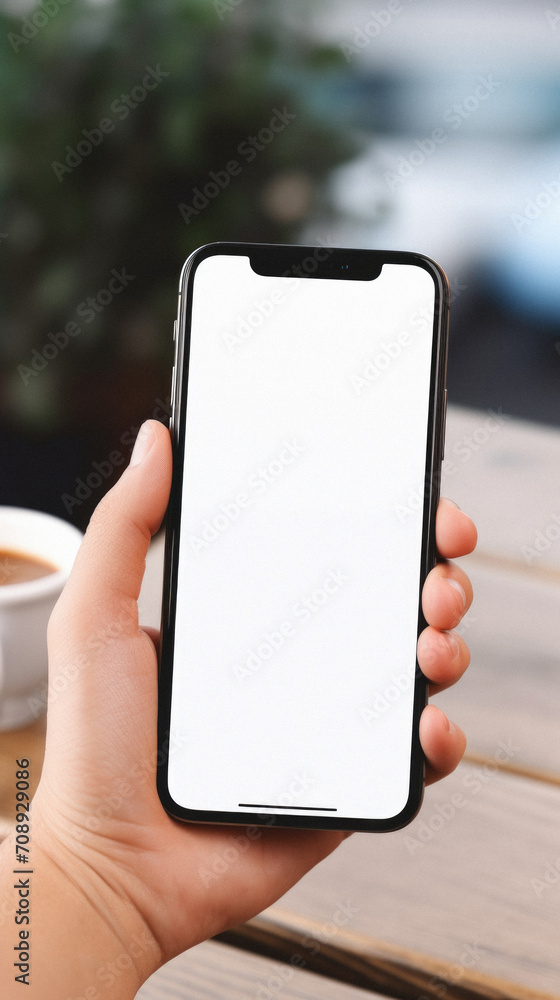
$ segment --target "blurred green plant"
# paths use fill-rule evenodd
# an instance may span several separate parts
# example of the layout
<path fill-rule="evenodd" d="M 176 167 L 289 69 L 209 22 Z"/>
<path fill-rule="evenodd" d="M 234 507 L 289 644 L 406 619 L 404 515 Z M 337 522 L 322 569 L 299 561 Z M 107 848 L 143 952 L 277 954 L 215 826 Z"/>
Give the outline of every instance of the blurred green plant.
<path fill-rule="evenodd" d="M 146 414 L 167 385 L 178 277 L 183 260 L 196 246 L 215 240 L 290 242 L 316 211 L 323 177 L 355 151 L 354 141 L 305 100 L 320 80 L 341 71 L 341 50 L 318 46 L 304 29 L 306 3 L 299 4 L 297 19 L 280 18 L 274 0 L 43 0 L 7 14 L 5 0 L 0 22 L 4 51 L 0 66 L 0 251 L 3 277 L 2 394 L 5 426 L 41 436 L 67 429 L 104 428 L 109 438 Z M 131 276 L 120 293 L 107 298 L 113 269 Z M 286 124 L 274 134 L 269 125 L 277 114 Z M 234 160 L 240 168 L 235 174 L 227 166 Z"/>

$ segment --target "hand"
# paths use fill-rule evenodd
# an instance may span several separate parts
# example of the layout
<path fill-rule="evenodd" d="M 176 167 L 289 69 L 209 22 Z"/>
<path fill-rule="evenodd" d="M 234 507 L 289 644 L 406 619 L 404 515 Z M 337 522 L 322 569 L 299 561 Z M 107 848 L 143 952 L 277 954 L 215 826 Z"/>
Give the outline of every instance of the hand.
<path fill-rule="evenodd" d="M 237 850 L 245 828 L 185 825 L 171 819 L 162 809 L 155 788 L 157 680 L 156 635 L 138 627 L 137 603 L 149 540 L 161 522 L 168 501 L 171 473 L 170 435 L 164 426 L 152 420 L 142 427 L 129 468 L 95 511 L 69 581 L 51 619 L 49 630 L 50 688 L 46 753 L 43 773 L 33 805 L 35 868 L 43 872 L 42 893 L 34 897 L 34 940 L 50 941 L 40 970 L 35 969 L 35 982 L 44 977 L 40 998 L 60 997 L 99 984 L 99 970 L 109 955 L 120 955 L 123 968 L 109 994 L 104 986 L 98 997 L 130 997 L 161 963 L 201 941 L 256 914 L 276 900 L 345 838 L 340 832 L 264 828 Z M 468 664 L 468 650 L 462 639 L 444 631 L 457 625 L 473 599 L 469 582 L 462 570 L 443 561 L 428 575 L 423 594 L 424 613 L 429 625 L 418 641 L 419 661 L 435 692 L 456 681 Z M 421 716 L 421 738 L 428 764 L 428 781 L 453 771 L 464 752 L 465 737 L 432 705 Z M 437 546 L 442 557 L 459 556 L 473 549 L 477 535 L 471 521 L 450 502 L 442 502 L 437 517 Z M 59 957 L 69 939 L 75 964 L 84 947 L 88 965 L 64 979 Z M 208 879 L 218 858 L 224 873 Z"/>

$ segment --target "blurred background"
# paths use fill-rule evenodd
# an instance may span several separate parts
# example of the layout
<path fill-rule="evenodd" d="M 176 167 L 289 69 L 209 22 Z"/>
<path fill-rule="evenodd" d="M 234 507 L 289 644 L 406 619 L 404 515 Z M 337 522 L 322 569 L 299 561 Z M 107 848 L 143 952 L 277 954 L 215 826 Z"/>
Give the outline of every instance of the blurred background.
<path fill-rule="evenodd" d="M 466 407 L 493 408 L 536 422 L 558 425 L 560 282 L 557 229 L 560 212 L 560 15 L 533 2 L 446 3 L 435 0 L 405 0 L 374 9 L 369 2 L 229 0 L 0 0 L 0 231 L 2 334 L 0 342 L 2 502 L 45 509 L 84 527 L 93 508 L 127 461 L 138 424 L 151 414 L 164 420 L 168 411 L 172 329 L 180 267 L 192 249 L 210 240 L 291 241 L 416 250 L 434 257 L 450 275 L 453 293 L 449 386 L 450 402 Z M 251 143 L 278 109 L 294 116 L 270 141 Z M 232 158 L 242 167 L 234 177 L 225 170 Z"/>
<path fill-rule="evenodd" d="M 472 667 L 459 685 L 438 695 L 438 704 L 469 733 L 468 757 L 453 777 L 427 790 L 425 807 L 409 833 L 449 812 L 449 795 L 457 789 L 467 806 L 415 856 L 404 848 L 401 832 L 381 838 L 356 837 L 289 894 L 283 905 L 323 921 L 341 898 L 359 902 L 352 930 L 457 963 L 470 941 L 485 945 L 476 970 L 558 995 L 557 886 L 557 837 L 560 775 L 558 765 L 558 589 L 560 582 L 560 251 L 560 2 L 550 0 L 199 0 L 0 0 L 0 502 L 47 510 L 84 529 L 93 509 L 127 463 L 138 427 L 146 417 L 168 418 L 173 326 L 181 265 L 195 247 L 214 240 L 316 243 L 419 251 L 438 260 L 452 285 L 448 419 L 443 488 L 478 522 L 480 546 L 464 563 L 474 582 L 476 601 L 460 628 L 472 649 Z M 158 624 L 160 611 L 161 538 L 152 545 L 141 603 L 141 622 Z M 12 750 L 6 762 L 6 789 L 12 789 Z M 466 784 L 485 762 L 484 782 Z M 19 754 L 31 756 L 28 730 Z M 430 997 L 448 989 L 436 979 Z M 488 995 L 521 995 L 505 987 Z"/>

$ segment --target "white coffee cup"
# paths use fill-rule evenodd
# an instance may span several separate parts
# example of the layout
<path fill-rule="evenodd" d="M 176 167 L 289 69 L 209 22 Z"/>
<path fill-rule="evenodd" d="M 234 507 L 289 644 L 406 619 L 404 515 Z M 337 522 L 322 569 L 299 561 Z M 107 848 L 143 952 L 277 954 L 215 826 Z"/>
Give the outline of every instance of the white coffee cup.
<path fill-rule="evenodd" d="M 0 506 L 0 551 L 17 553 L 53 565 L 56 570 L 36 579 L 0 585 L 0 730 L 16 728 L 36 719 L 46 705 L 47 655 L 46 633 L 49 617 L 68 577 L 82 538 L 81 532 L 66 521 L 45 513 L 29 509 Z"/>

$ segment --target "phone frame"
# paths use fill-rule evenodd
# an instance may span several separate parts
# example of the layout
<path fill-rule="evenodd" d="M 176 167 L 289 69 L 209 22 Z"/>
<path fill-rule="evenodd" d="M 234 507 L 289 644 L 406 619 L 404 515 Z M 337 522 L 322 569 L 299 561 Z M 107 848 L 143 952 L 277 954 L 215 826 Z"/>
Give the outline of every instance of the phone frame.
<path fill-rule="evenodd" d="M 369 280 L 379 274 L 383 264 L 410 264 L 424 268 L 434 279 L 435 293 L 424 487 L 422 541 L 418 606 L 418 635 L 426 626 L 421 604 L 421 592 L 426 576 L 436 563 L 435 520 L 440 491 L 441 465 L 443 459 L 447 394 L 446 381 L 448 342 L 449 286 L 445 273 L 435 261 L 416 252 L 386 251 L 320 246 L 215 242 L 196 249 L 185 261 L 180 277 L 177 321 L 174 325 L 175 353 L 171 393 L 172 413 L 170 421 L 173 458 L 173 474 L 170 498 L 166 516 L 165 558 L 162 603 L 158 718 L 157 790 L 164 808 L 174 818 L 194 823 L 205 823 L 372 832 L 395 831 L 410 823 L 420 808 L 424 792 L 425 762 L 419 738 L 419 720 L 427 701 L 427 681 L 416 662 L 409 792 L 406 805 L 396 816 L 380 819 L 245 812 L 211 812 L 185 808 L 174 801 L 169 791 L 168 778 L 171 703 L 173 682 L 173 656 L 183 476 L 183 461 L 186 433 L 186 415 L 188 375 L 194 277 L 199 263 L 211 255 L 249 256 L 253 269 L 262 274 L 298 274 L 294 269 L 300 268 L 302 280 L 328 278 Z M 318 266 L 308 274 L 304 264 L 312 259 Z M 259 272 L 256 262 L 265 269 Z"/>

